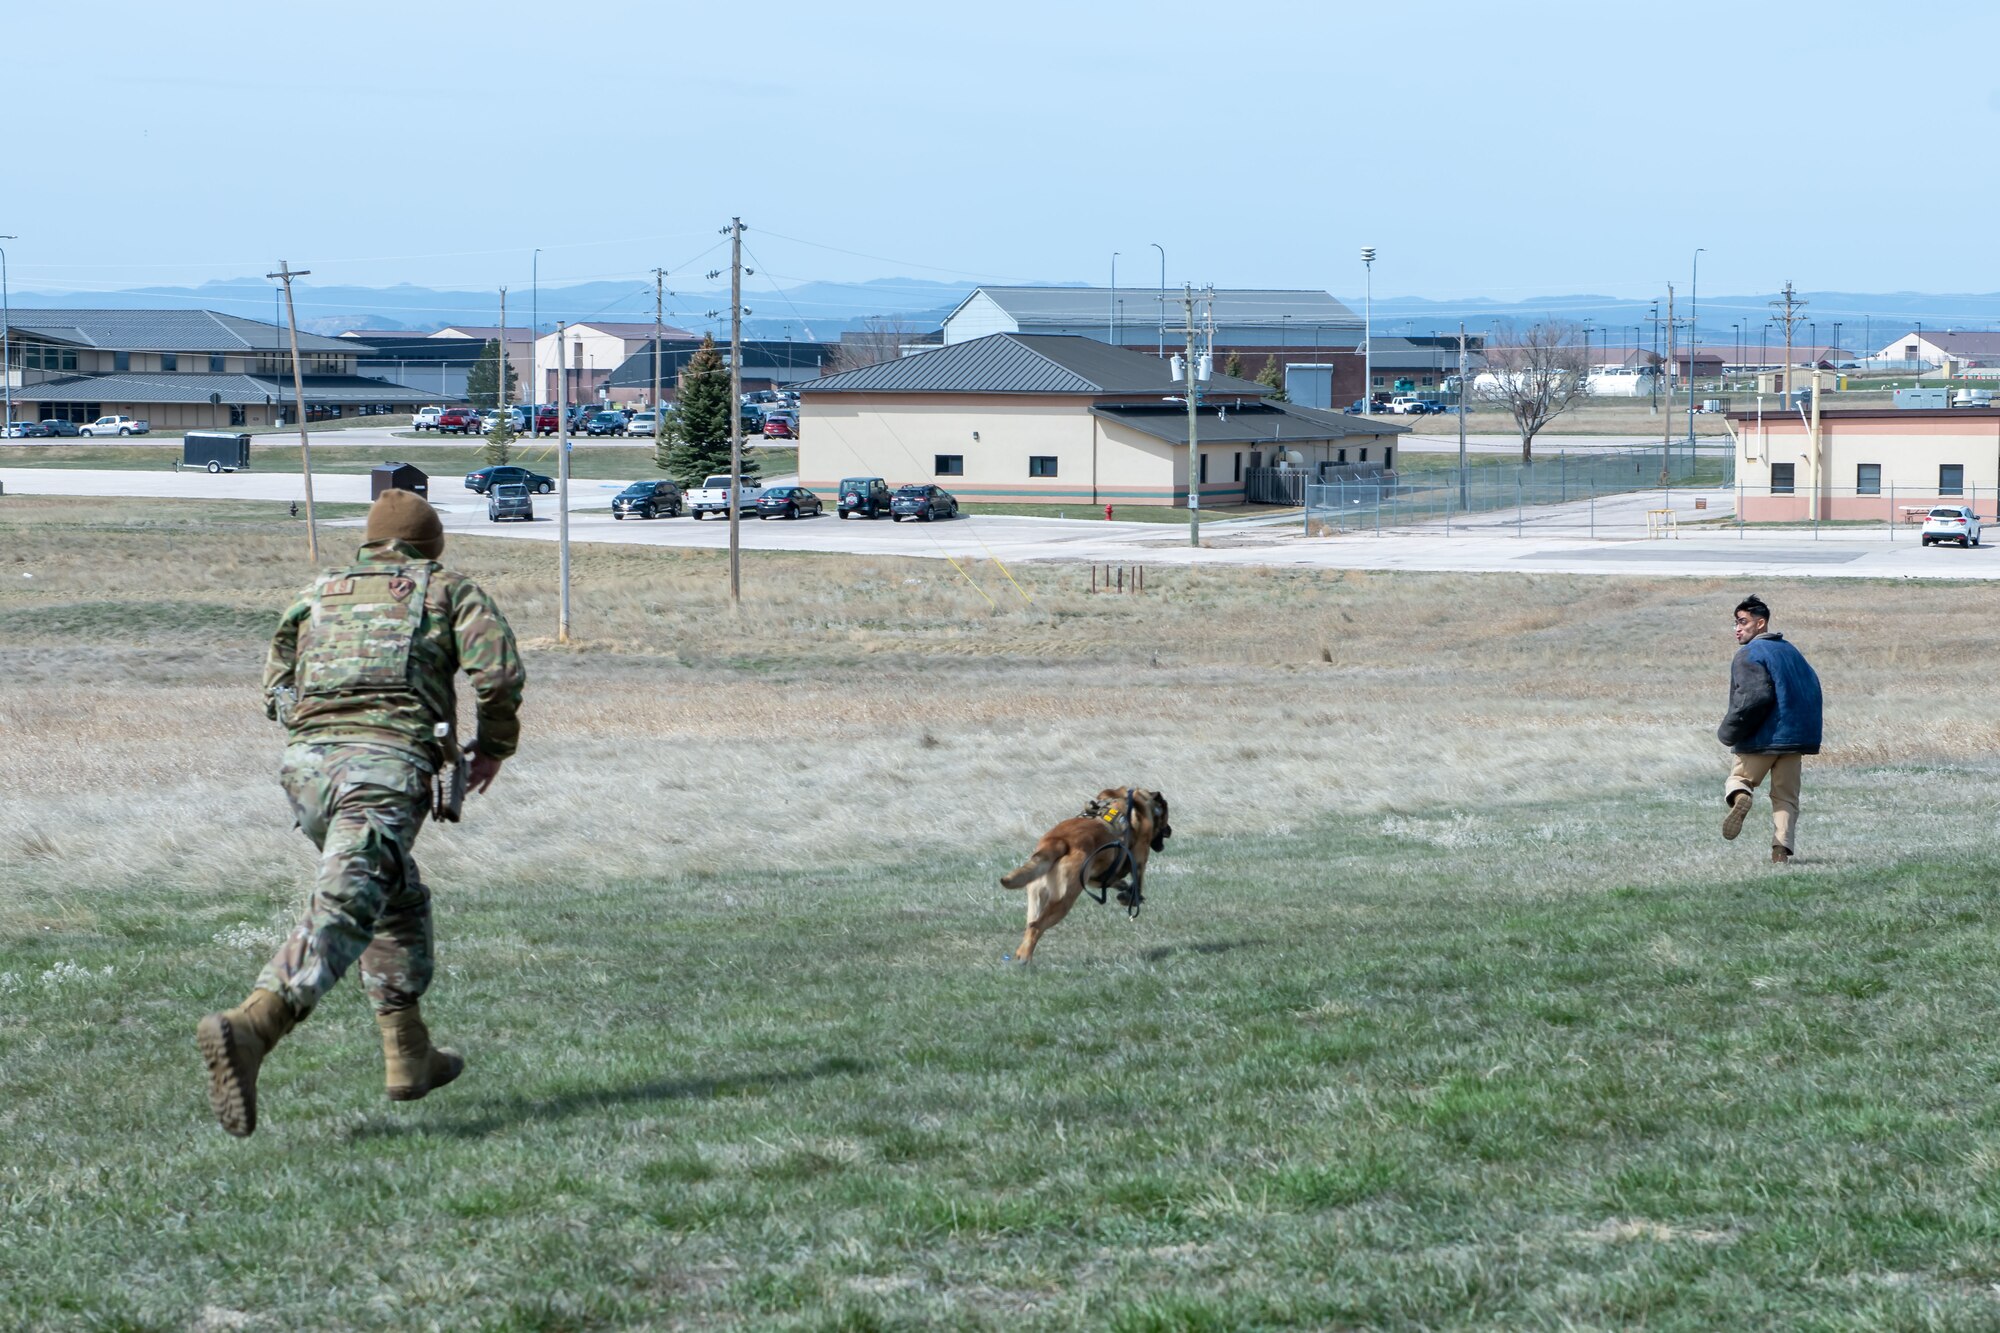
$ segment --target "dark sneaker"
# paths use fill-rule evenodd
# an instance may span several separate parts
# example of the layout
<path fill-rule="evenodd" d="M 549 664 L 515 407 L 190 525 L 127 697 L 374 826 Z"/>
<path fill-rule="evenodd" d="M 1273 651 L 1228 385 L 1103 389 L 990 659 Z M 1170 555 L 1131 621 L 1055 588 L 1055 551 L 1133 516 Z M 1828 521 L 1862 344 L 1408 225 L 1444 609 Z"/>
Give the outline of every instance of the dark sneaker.
<path fill-rule="evenodd" d="M 1776 864 L 1788 864 L 1792 856 L 1792 852 L 1781 845 L 1774 844 L 1771 849 L 1771 863 Z"/>
<path fill-rule="evenodd" d="M 1753 803 L 1753 797 L 1749 791 L 1740 791 L 1730 800 L 1729 807 L 1722 824 L 1722 835 L 1727 840 L 1734 840 L 1740 833 Z"/>

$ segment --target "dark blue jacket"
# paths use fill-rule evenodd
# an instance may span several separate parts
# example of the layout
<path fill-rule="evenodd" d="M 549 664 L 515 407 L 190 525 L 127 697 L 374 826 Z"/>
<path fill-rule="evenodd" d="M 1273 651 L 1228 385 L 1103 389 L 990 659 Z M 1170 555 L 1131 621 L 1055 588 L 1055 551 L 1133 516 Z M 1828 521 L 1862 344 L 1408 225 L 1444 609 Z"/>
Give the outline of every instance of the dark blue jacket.
<path fill-rule="evenodd" d="M 1719 740 L 1738 754 L 1816 754 L 1821 750 L 1823 725 L 1821 687 L 1817 675 L 1798 649 L 1772 631 L 1739 648 L 1732 663 L 1729 708 L 1717 732 Z"/>

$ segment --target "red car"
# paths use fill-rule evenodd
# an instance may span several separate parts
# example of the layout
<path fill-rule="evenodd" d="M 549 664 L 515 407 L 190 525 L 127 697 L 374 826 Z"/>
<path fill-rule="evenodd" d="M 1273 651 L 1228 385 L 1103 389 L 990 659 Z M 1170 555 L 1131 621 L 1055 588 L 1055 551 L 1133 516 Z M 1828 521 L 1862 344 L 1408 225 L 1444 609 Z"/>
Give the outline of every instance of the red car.
<path fill-rule="evenodd" d="M 458 407 L 449 407 L 438 416 L 435 429 L 440 433 L 458 433 L 462 435 L 476 431 L 480 419 L 478 414 L 474 409 Z"/>
<path fill-rule="evenodd" d="M 539 409 L 535 421 L 534 432 L 537 436 L 546 435 L 553 435 L 557 433 L 559 422 L 559 414 L 554 406 L 545 405 Z"/>
<path fill-rule="evenodd" d="M 768 439 L 792 439 L 797 438 L 795 426 L 792 420 L 784 416 L 774 414 L 766 417 L 763 428 L 763 436 Z"/>

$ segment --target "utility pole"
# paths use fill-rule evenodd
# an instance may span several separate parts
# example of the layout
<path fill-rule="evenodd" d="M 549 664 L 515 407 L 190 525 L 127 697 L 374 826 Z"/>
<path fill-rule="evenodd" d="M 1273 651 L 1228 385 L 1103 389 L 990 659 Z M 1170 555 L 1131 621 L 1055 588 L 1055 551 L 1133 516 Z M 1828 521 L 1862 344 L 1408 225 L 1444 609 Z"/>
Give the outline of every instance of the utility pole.
<path fill-rule="evenodd" d="M 7 291 L 5 247 L 0 247 L 0 378 L 0 383 L 4 383 L 5 403 L 4 425 L 0 429 L 11 431 L 12 421 L 12 402 L 11 391 L 13 372 L 9 334 L 11 319 L 11 309 Z M 0 240 L 12 240 L 18 237 L 8 235 L 0 236 Z"/>
<path fill-rule="evenodd" d="M 1108 309 L 1107 336 L 1107 343 L 1115 346 L 1117 342 L 1117 309 L 1116 262 L 1120 252 L 1113 252 L 1111 259 L 1110 302 Z"/>
<path fill-rule="evenodd" d="M 1673 406 L 1674 374 L 1676 366 L 1675 341 L 1674 288 L 1672 283 L 1668 283 L 1668 308 L 1666 324 L 1667 357 L 1666 364 L 1667 372 L 1665 414 L 1663 420 L 1662 485 L 1670 474 L 1671 437 L 1674 412 Z"/>
<path fill-rule="evenodd" d="M 539 247 L 533 253 L 531 268 L 531 328 L 530 333 L 531 379 L 528 396 L 530 418 L 528 428 L 529 439 L 533 439 L 538 426 L 541 393 L 544 391 L 539 377 L 538 354 L 539 325 L 538 314 L 538 273 Z"/>
<path fill-rule="evenodd" d="M 281 260 L 280 272 L 267 274 L 267 278 L 281 279 L 283 284 L 300 433 L 308 538 L 309 558 L 316 566 L 319 562 L 310 456 L 310 449 L 298 346 L 292 284 L 293 278 L 309 275 L 309 270 L 290 271 L 287 261 Z"/>
<path fill-rule="evenodd" d="M 1462 513 L 1467 507 L 1468 503 L 1466 419 L 1467 381 L 1467 345 L 1465 325 L 1461 321 L 1458 343 L 1458 438 L 1460 507 Z"/>
<path fill-rule="evenodd" d="M 656 267 L 653 271 L 656 278 L 656 311 L 652 361 L 652 389 L 651 404 L 654 414 L 656 444 L 659 437 L 662 415 L 660 405 L 661 391 L 661 342 L 663 334 L 663 282 L 666 270 Z"/>
<path fill-rule="evenodd" d="M 729 485 L 729 592 L 732 608 L 740 608 L 740 492 L 742 465 L 741 342 L 742 222 L 736 216 L 728 229 L 731 239 L 731 347 L 730 370 L 731 473 Z"/>
<path fill-rule="evenodd" d="M 1185 324 L 1185 387 L 1189 449 L 1187 466 L 1188 482 L 1189 536 L 1191 547 L 1199 548 L 1200 504 L 1198 450 L 1198 410 L 1199 396 L 1193 292 L 1190 284 L 1184 286 Z"/>
<path fill-rule="evenodd" d="M 1652 353 L 1654 360 L 1651 370 L 1653 371 L 1649 388 L 1650 410 L 1653 415 L 1659 415 L 1659 397 L 1660 365 L 1659 360 L 1660 326 L 1659 301 L 1653 300 L 1648 320 L 1652 327 Z"/>
<path fill-rule="evenodd" d="M 1165 359 L 1164 348 L 1164 305 L 1166 298 L 1166 258 L 1164 247 L 1155 242 L 1149 244 L 1160 251 L 1161 263 L 1159 298 L 1159 306 L 1156 323 L 1157 340 L 1156 355 L 1159 359 Z"/>
<path fill-rule="evenodd" d="M 496 414 L 503 418 L 507 409 L 506 386 L 506 375 L 508 370 L 506 300 L 507 289 L 504 285 L 499 288 L 499 327 L 496 399 Z"/>
<path fill-rule="evenodd" d="M 1365 287 L 1363 356 L 1364 356 L 1363 413 L 1367 414 L 1373 408 L 1372 395 L 1372 265 L 1376 257 L 1376 247 L 1367 246 L 1362 248 L 1361 255 L 1366 270 Z"/>
<path fill-rule="evenodd" d="M 570 643 L 570 556 L 568 518 L 568 491 L 570 450 L 569 427 L 569 376 L 566 365 L 566 324 L 559 320 L 556 327 L 558 363 L 559 543 L 559 608 L 557 640 L 560 645 Z"/>
<path fill-rule="evenodd" d="M 1694 253 L 1691 286 L 1688 395 L 1688 440 L 1690 451 L 1695 447 L 1695 352 L 1698 345 L 1698 272 L 1699 254 L 1704 252 L 1704 248 L 1697 248 Z"/>
<path fill-rule="evenodd" d="M 1770 302 L 1771 307 L 1780 307 L 1785 339 L 1785 357 L 1779 389 L 1788 406 L 1791 400 L 1791 382 L 1794 358 L 1793 348 L 1795 324 L 1803 318 L 1799 313 L 1808 302 L 1796 297 L 1792 283 L 1788 280 L 1783 289 L 1781 299 Z"/>

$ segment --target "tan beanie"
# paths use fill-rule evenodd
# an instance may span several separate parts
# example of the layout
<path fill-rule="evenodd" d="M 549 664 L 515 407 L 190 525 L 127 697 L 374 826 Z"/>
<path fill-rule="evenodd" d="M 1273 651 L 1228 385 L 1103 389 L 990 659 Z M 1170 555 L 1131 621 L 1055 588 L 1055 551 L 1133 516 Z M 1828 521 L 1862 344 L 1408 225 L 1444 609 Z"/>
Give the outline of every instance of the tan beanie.
<path fill-rule="evenodd" d="M 424 498 L 411 491 L 400 489 L 390 489 L 384 491 L 371 507 L 366 521 L 365 540 L 370 543 L 386 540 L 400 540 L 410 545 L 427 559 L 441 559 L 444 546 L 444 533 L 439 516 Z"/>

